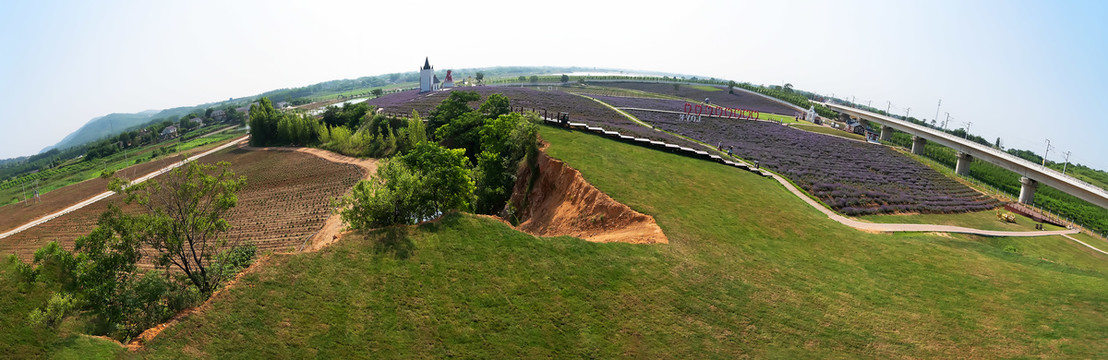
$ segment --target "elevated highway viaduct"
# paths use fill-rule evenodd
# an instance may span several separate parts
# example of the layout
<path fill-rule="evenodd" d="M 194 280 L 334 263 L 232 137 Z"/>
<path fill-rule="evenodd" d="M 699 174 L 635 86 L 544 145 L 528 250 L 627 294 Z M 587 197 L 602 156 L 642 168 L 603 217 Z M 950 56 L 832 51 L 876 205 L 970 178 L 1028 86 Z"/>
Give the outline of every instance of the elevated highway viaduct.
<path fill-rule="evenodd" d="M 1108 191 L 1056 171 L 996 149 L 976 143 L 935 129 L 864 110 L 831 103 L 823 103 L 830 109 L 853 117 L 882 125 L 881 140 L 890 140 L 893 129 L 913 135 L 912 153 L 922 156 L 927 140 L 959 151 L 955 172 L 963 176 L 969 174 L 969 166 L 973 159 L 986 161 L 1022 175 L 1019 202 L 1027 204 L 1032 204 L 1037 185 L 1041 183 L 1077 197 L 1108 210 Z"/>

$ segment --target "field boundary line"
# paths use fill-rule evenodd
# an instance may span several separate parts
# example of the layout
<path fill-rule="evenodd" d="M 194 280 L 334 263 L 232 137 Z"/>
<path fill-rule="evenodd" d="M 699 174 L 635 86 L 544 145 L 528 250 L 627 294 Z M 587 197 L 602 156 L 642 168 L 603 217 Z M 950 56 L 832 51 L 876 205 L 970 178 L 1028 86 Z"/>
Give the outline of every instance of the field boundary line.
<path fill-rule="evenodd" d="M 0 234 L 0 239 L 6 238 L 61 216 L 80 209 L 116 194 L 114 191 L 106 191 L 62 210 L 39 218 L 18 227 L 5 233 Z M 130 182 L 128 185 L 135 185 L 146 181 L 155 177 L 166 173 L 186 164 L 218 151 L 234 146 L 249 138 L 249 134 L 197 155 L 195 155 L 162 168 Z"/>
<path fill-rule="evenodd" d="M 1106 252 L 1086 243 L 1082 241 L 1065 234 L 1061 235 L 1066 238 L 1081 244 L 1093 250 L 1103 254 L 1108 255 L 1108 252 Z"/>

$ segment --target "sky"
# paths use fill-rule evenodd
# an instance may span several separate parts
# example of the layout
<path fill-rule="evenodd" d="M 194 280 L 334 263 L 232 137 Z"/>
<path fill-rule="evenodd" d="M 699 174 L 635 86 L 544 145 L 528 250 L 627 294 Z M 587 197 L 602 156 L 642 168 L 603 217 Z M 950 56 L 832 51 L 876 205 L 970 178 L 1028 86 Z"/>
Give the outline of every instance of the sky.
<path fill-rule="evenodd" d="M 1004 146 L 1043 152 L 1050 139 L 1049 160 L 1063 161 L 1062 152 L 1071 151 L 1070 161 L 1108 170 L 1108 121 L 1100 108 L 1108 94 L 1108 1 L 614 1 L 572 1 L 540 2 L 427 1 L 347 2 L 311 1 L 107 1 L 99 2 L 9 1 L 0 4 L 0 159 L 33 154 L 57 142 L 94 117 L 199 104 L 332 80 L 417 70 L 427 56 L 437 69 L 506 66 L 577 66 L 691 74 L 768 85 L 792 84 L 795 88 L 840 97 L 919 118 L 934 119 L 940 98 L 939 120 L 950 116 L 952 129 L 969 125 L 971 132 L 991 140 L 1000 137 Z"/>

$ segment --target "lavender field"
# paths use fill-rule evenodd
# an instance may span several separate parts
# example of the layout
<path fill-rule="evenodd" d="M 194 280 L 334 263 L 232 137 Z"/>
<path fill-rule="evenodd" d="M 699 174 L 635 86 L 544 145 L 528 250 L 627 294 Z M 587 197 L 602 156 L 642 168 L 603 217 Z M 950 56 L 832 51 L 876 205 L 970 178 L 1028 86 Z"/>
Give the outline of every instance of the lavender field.
<path fill-rule="evenodd" d="M 800 187 L 821 200 L 835 210 L 847 215 L 863 215 L 883 213 L 954 213 L 986 210 L 1000 206 L 999 202 L 939 173 L 932 169 L 886 147 L 803 131 L 768 122 L 706 118 L 700 123 L 681 122 L 669 114 L 639 111 L 628 111 L 633 115 L 660 128 L 687 136 L 711 144 L 722 143 L 724 148 L 733 147 L 736 155 L 784 175 Z"/>
<path fill-rule="evenodd" d="M 681 97 L 701 101 L 705 98 L 710 98 L 712 103 L 721 106 L 791 116 L 798 112 L 794 109 L 763 97 L 745 92 L 736 89 L 734 94 L 729 94 L 725 88 L 717 91 L 707 91 L 691 86 L 680 86 L 676 91 L 672 84 L 628 82 L 606 82 L 601 85 L 656 93 Z"/>
<path fill-rule="evenodd" d="M 531 88 L 509 87 L 469 87 L 455 89 L 450 91 L 473 91 L 481 95 L 481 100 L 470 104 L 476 109 L 489 95 L 499 93 L 508 97 L 513 108 L 535 109 L 541 114 L 544 109 L 552 116 L 560 112 L 569 112 L 571 121 L 600 127 L 626 135 L 671 143 L 687 147 L 696 147 L 700 145 L 663 132 L 653 130 L 630 120 L 611 109 L 595 101 L 559 90 L 538 90 Z M 448 96 L 450 92 L 440 91 L 421 94 L 414 90 L 385 95 L 378 98 L 368 100 L 367 104 L 381 108 L 386 112 L 408 114 L 415 110 L 425 116 Z"/>

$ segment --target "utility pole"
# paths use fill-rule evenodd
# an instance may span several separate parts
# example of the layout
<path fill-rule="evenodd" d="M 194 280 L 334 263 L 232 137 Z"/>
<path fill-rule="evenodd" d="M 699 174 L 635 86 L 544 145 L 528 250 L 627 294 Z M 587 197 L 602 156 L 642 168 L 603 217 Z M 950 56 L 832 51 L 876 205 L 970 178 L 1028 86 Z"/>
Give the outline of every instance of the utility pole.
<path fill-rule="evenodd" d="M 891 116 L 890 112 L 891 110 L 891 101 L 887 101 L 888 105 L 887 106 L 886 115 L 890 115 Z"/>
<path fill-rule="evenodd" d="M 968 136 L 970 127 L 972 124 L 972 122 L 964 122 L 964 123 L 966 127 L 965 131 L 966 133 L 964 138 L 968 140 Z"/>
<path fill-rule="evenodd" d="M 910 112 L 911 108 L 909 106 L 906 111 L 905 119 L 910 118 Z"/>
<path fill-rule="evenodd" d="M 1064 176 L 1066 169 L 1066 168 L 1068 165 L 1068 159 L 1071 154 L 1071 152 L 1070 151 L 1067 151 L 1064 153 L 1065 157 L 1065 161 L 1062 173 Z"/>
<path fill-rule="evenodd" d="M 1049 152 L 1053 147 L 1050 143 L 1050 139 L 1046 139 L 1046 146 L 1047 144 L 1046 150 L 1043 157 L 1042 163 L 1042 167 L 1045 168 L 1045 163 Z"/>
<path fill-rule="evenodd" d="M 941 105 L 941 97 L 938 102 L 938 105 L 936 109 L 936 114 L 934 119 L 937 121 L 938 119 L 939 112 Z M 943 127 L 945 128 L 945 122 Z"/>
<path fill-rule="evenodd" d="M 869 100 L 867 103 L 867 108 L 872 108 L 872 100 Z"/>
<path fill-rule="evenodd" d="M 943 130 L 946 130 L 948 124 L 951 119 L 949 112 L 946 112 L 946 119 L 943 123 L 942 128 L 943 126 Z"/>

